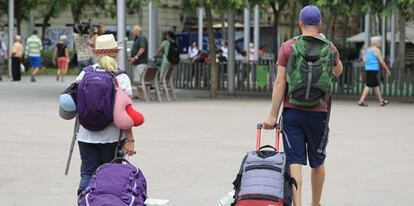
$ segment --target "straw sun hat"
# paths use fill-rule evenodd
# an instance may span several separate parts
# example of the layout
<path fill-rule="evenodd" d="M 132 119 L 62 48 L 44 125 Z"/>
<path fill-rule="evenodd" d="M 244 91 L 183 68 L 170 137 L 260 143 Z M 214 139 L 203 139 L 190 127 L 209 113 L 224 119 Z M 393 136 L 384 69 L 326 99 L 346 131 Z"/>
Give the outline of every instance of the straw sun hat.
<path fill-rule="evenodd" d="M 115 40 L 114 36 L 111 34 L 107 34 L 99 36 L 96 38 L 95 47 L 92 51 L 96 54 L 117 54 L 122 47 L 119 47 L 117 42 Z"/>

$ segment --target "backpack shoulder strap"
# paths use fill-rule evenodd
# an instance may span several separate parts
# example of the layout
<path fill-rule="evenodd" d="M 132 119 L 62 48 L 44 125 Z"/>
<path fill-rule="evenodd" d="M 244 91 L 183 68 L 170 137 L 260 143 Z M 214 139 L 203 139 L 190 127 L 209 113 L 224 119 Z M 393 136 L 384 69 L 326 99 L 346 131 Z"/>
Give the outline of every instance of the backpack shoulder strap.
<path fill-rule="evenodd" d="M 117 89 L 119 87 L 119 83 L 117 79 L 115 78 L 118 76 L 122 74 L 126 74 L 128 76 L 127 72 L 123 70 L 117 69 L 118 70 L 113 73 L 111 73 L 109 74 L 113 75 L 114 83 Z"/>
<path fill-rule="evenodd" d="M 296 41 L 298 39 L 303 37 L 303 35 L 299 35 L 292 38 Z"/>
<path fill-rule="evenodd" d="M 95 70 L 93 66 L 94 65 L 89 65 L 91 66 L 88 66 L 84 68 L 83 69 L 84 72 L 87 73 L 93 72 Z"/>
<path fill-rule="evenodd" d="M 299 53 L 299 47 L 300 47 L 297 43 L 302 40 L 303 36 L 304 35 L 298 35 L 300 36 L 296 36 L 292 38 L 294 41 L 294 42 L 291 46 L 292 51 L 292 55 L 297 56 Z"/>
<path fill-rule="evenodd" d="M 113 74 L 116 76 L 123 74 L 127 74 L 127 72 L 123 70 L 117 69 L 117 71 Z"/>

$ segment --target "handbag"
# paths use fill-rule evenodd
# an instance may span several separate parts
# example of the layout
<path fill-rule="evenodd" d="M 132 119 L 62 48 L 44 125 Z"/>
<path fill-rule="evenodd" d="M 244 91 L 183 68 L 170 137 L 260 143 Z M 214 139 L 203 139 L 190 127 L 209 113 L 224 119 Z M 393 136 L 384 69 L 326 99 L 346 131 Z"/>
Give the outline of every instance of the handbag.
<path fill-rule="evenodd" d="M 26 70 L 25 66 L 23 66 L 25 65 L 21 63 L 20 65 L 21 73 L 24 73 Z"/>

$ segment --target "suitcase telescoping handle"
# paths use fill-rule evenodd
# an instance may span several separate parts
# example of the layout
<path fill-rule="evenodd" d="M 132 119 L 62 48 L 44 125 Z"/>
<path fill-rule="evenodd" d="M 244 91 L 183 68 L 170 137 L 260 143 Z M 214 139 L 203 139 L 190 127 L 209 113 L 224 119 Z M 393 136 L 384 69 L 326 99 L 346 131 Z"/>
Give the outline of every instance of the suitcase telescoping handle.
<path fill-rule="evenodd" d="M 257 134 L 256 147 L 256 151 L 259 151 L 261 147 L 261 135 L 262 127 L 263 127 L 261 123 L 258 123 L 257 126 Z M 275 148 L 278 153 L 279 151 L 279 134 L 280 126 L 278 123 L 275 128 L 276 129 L 275 140 L 275 145 L 274 149 Z"/>

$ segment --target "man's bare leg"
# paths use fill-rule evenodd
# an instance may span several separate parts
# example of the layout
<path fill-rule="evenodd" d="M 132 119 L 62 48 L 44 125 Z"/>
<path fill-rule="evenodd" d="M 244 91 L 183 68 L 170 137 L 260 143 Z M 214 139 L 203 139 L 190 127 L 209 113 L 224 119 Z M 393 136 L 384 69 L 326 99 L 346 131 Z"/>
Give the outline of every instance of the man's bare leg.
<path fill-rule="evenodd" d="M 323 187 L 325 176 L 325 169 L 324 165 L 322 165 L 317 168 L 313 168 L 311 174 L 312 192 L 312 206 L 319 206 L 322 194 Z"/>
<path fill-rule="evenodd" d="M 36 80 L 35 81 L 35 76 L 38 72 L 39 71 L 39 67 L 35 67 L 32 69 L 31 82 L 35 82 Z"/>
<path fill-rule="evenodd" d="M 38 73 L 39 69 L 39 67 L 35 67 L 34 69 L 33 67 L 32 75 L 36 75 Z"/>
<path fill-rule="evenodd" d="M 290 166 L 291 172 L 291 176 L 295 179 L 297 184 L 297 188 L 293 187 L 293 205 L 296 206 L 301 206 L 301 197 L 302 179 L 302 165 L 300 164 L 291 164 Z"/>

